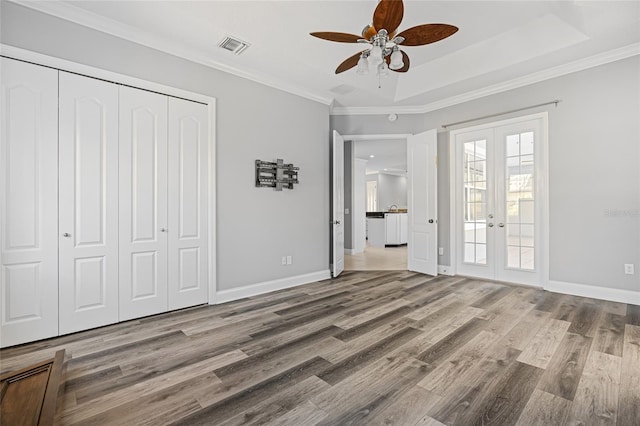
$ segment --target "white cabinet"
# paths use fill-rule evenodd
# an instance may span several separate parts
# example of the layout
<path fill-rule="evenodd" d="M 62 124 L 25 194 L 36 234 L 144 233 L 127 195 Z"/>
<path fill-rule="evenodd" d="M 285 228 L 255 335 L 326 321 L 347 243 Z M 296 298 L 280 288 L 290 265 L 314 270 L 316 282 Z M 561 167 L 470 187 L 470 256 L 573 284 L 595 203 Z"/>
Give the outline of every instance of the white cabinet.
<path fill-rule="evenodd" d="M 368 241 L 371 246 L 384 247 L 386 238 L 386 222 L 384 218 L 374 217 L 376 218 L 367 218 L 368 237 Z"/>
<path fill-rule="evenodd" d="M 1 347 L 5 347 L 207 302 L 209 275 L 209 129 L 207 105 L 9 59 L 2 58 L 0 172 L 0 291 Z"/>
<path fill-rule="evenodd" d="M 1 77 L 0 202 L 0 286 L 1 346 L 3 347 L 54 336 L 58 334 L 58 119 L 58 71 L 4 58 L 0 58 Z"/>
<path fill-rule="evenodd" d="M 399 219 L 398 214 L 385 214 L 385 223 L 386 229 L 385 240 L 385 244 L 391 245 L 395 245 L 400 244 Z"/>
<path fill-rule="evenodd" d="M 407 243 L 407 213 L 387 213 L 385 216 L 385 224 L 386 228 L 385 235 L 385 245 L 398 245 Z"/>
<path fill-rule="evenodd" d="M 113 323 L 118 321 L 118 191 L 118 88 L 116 84 L 60 71 L 59 78 L 59 322 L 59 333 L 63 334 Z"/>

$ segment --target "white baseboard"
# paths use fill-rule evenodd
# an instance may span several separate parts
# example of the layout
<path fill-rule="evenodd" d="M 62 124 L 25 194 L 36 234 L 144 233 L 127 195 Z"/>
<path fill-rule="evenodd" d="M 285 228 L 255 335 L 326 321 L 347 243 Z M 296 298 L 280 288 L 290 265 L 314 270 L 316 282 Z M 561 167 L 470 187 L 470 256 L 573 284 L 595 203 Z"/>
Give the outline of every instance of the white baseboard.
<path fill-rule="evenodd" d="M 222 303 L 240 299 L 283 289 L 332 278 L 329 270 L 324 270 L 306 274 L 253 284 L 237 288 L 216 291 L 215 303 Z"/>
<path fill-rule="evenodd" d="M 593 298 L 636 305 L 640 305 L 640 292 L 628 290 L 603 287 L 557 281 L 550 280 L 544 288 L 545 290 L 553 292 Z"/>
<path fill-rule="evenodd" d="M 454 276 L 455 274 L 454 268 L 450 266 L 444 265 L 438 265 L 438 274 L 441 275 Z"/>

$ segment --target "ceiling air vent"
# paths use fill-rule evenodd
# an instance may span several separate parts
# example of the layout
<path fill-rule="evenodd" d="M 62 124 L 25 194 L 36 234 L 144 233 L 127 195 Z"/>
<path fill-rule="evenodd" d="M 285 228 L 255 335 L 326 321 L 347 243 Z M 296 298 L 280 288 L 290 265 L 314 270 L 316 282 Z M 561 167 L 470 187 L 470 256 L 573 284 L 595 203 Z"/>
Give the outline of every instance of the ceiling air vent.
<path fill-rule="evenodd" d="M 235 38 L 227 36 L 218 44 L 218 46 L 235 54 L 238 55 L 248 48 L 250 45 L 247 43 Z"/>

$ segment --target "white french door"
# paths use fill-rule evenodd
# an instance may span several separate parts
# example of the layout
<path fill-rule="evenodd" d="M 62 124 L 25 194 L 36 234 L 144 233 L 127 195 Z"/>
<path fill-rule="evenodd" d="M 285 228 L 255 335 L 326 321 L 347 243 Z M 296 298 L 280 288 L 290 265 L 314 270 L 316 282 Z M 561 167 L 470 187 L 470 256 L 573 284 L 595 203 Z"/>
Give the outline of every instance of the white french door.
<path fill-rule="evenodd" d="M 167 96 L 146 91 L 122 86 L 120 90 L 120 122 L 119 157 L 120 161 L 119 210 L 119 320 L 121 321 L 168 311 L 167 266 L 167 101 Z"/>
<path fill-rule="evenodd" d="M 456 265 L 458 274 L 531 285 L 542 285 L 543 274 L 546 267 L 542 254 L 545 221 L 546 175 L 545 171 L 546 133 L 546 115 L 537 115 L 474 128 L 455 131 L 451 135 L 454 146 L 454 225 L 455 227 Z"/>
<path fill-rule="evenodd" d="M 60 231 L 59 250 L 59 320 L 60 335 L 118 322 L 118 233 L 113 231 L 118 229 L 118 88 L 116 84 L 60 71 L 59 80 L 59 227 Z"/>

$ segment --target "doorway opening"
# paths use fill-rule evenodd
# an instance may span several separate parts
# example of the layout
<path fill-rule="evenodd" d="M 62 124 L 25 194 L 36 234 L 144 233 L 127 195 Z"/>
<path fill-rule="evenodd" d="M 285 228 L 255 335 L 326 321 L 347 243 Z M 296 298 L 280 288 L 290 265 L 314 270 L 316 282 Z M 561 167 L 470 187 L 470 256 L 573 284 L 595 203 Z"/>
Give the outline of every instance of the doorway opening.
<path fill-rule="evenodd" d="M 379 269 L 409 270 L 437 276 L 437 172 L 436 167 L 437 133 L 434 129 L 415 135 L 348 135 L 343 137 L 334 131 L 334 150 L 341 150 L 333 158 L 344 162 L 342 167 L 333 171 L 334 189 L 332 215 L 332 233 L 344 239 L 334 238 L 332 244 L 333 264 L 356 270 Z M 376 154 L 369 152 L 359 154 L 360 158 L 356 158 L 353 142 L 368 141 L 384 141 L 395 140 L 397 145 L 391 148 L 398 162 L 370 169 L 367 175 L 368 162 L 376 158 Z M 387 199 L 384 190 L 385 184 L 395 189 Z M 370 151 L 374 142 L 368 142 L 363 145 Z M 343 192 L 334 186 L 338 182 L 342 183 Z M 396 256 L 386 259 L 385 253 L 392 253 Z M 334 277 L 340 272 L 333 266 Z M 367 180 L 376 184 L 367 184 Z"/>
<path fill-rule="evenodd" d="M 348 228 L 345 233 L 345 270 L 407 270 L 407 136 L 397 137 L 388 136 L 365 138 L 351 136 L 345 137 L 345 221 Z"/>

